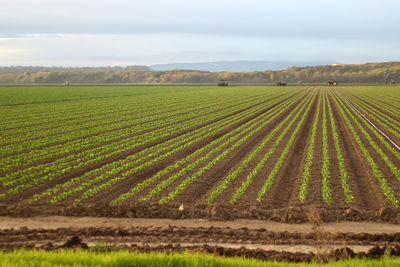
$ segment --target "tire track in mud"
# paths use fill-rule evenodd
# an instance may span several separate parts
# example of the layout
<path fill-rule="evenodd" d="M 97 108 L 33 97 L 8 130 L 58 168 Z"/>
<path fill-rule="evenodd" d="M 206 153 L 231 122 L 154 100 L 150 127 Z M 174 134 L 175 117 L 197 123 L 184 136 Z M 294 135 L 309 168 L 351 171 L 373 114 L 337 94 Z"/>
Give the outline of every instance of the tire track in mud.
<path fill-rule="evenodd" d="M 262 227 L 252 228 L 242 227 L 238 228 L 205 226 L 201 227 L 168 225 L 158 226 L 151 224 L 146 226 L 112 227 L 97 226 L 93 227 L 81 227 L 29 229 L 25 226 L 18 229 L 0 229 L 0 248 L 7 251 L 20 248 L 54 250 L 65 249 L 85 249 L 92 248 L 98 251 L 116 251 L 121 249 L 142 252 L 156 251 L 161 252 L 181 252 L 185 251 L 207 253 L 228 257 L 236 256 L 266 260 L 303 261 L 321 261 L 325 262 L 329 259 L 340 260 L 355 257 L 367 257 L 378 258 L 384 256 L 386 247 L 391 246 L 391 256 L 400 256 L 400 233 L 374 233 L 376 234 L 343 232 L 336 231 L 332 232 L 315 230 L 310 232 L 272 231 Z"/>

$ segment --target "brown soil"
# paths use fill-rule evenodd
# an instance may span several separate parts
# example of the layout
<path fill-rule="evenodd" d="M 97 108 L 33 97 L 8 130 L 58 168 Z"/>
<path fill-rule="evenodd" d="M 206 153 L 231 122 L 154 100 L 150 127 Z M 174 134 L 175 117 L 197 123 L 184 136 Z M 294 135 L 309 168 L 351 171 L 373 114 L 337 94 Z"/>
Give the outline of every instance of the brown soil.
<path fill-rule="evenodd" d="M 184 251 L 206 253 L 227 257 L 238 256 L 268 260 L 280 260 L 293 262 L 338 260 L 356 257 L 364 257 L 377 258 L 384 256 L 387 251 L 393 256 L 400 256 L 400 233 L 397 226 L 387 224 L 367 223 L 339 223 L 322 225 L 317 229 L 310 224 L 292 225 L 263 221 L 240 220 L 229 222 L 219 222 L 202 220 L 118 219 L 80 217 L 82 218 L 60 217 L 36 217 L 28 219 L 22 219 L 6 217 L 0 217 L 0 249 L 10 250 L 22 247 L 26 248 L 52 250 L 61 249 L 89 248 L 95 251 L 108 251 L 121 249 L 144 252 L 152 251 L 163 252 L 180 252 Z"/>
<path fill-rule="evenodd" d="M 359 195 L 362 202 L 363 208 L 370 209 L 377 209 L 381 206 L 388 204 L 388 200 L 386 200 L 379 187 L 378 183 L 374 177 L 370 168 L 358 146 L 349 128 L 348 128 L 344 119 L 340 113 L 336 103 L 331 95 L 329 96 L 334 116 L 337 120 L 337 128 L 340 139 L 343 141 L 343 152 L 347 167 L 349 168 L 350 179 L 355 182 L 356 187 L 351 188 L 355 197 Z M 370 197 L 374 195 L 374 199 Z"/>
<path fill-rule="evenodd" d="M 153 168 L 144 172 L 134 175 L 131 180 L 129 178 L 113 187 L 112 191 L 108 191 L 101 193 L 89 201 L 94 202 L 102 201 L 107 203 L 118 197 L 120 195 L 128 191 L 132 187 L 150 177 L 159 171 L 192 153 L 213 141 L 219 138 L 245 123 L 258 117 L 275 107 L 281 103 L 286 100 L 286 99 L 267 107 L 260 111 L 242 120 L 210 137 L 206 138 L 200 142 L 176 154 L 171 157 L 164 160 L 159 163 Z M 138 197 L 142 196 L 147 191 L 145 190 L 137 195 Z M 197 183 L 197 187 L 200 187 Z"/>
<path fill-rule="evenodd" d="M 270 132 L 294 107 L 287 110 L 267 127 L 255 135 L 192 184 L 175 201 L 161 206 L 157 201 L 147 203 L 138 203 L 134 198 L 124 203 L 113 206 L 109 203 L 121 194 L 128 191 L 139 182 L 143 181 L 155 173 L 250 120 L 262 116 L 279 102 L 268 107 L 260 106 L 260 111 L 227 129 L 223 129 L 217 134 L 160 162 L 157 166 L 145 170 L 128 178 L 85 202 L 77 204 L 70 200 L 56 204 L 50 204 L 48 199 L 31 205 L 27 201 L 31 196 L 105 164 L 121 159 L 164 141 L 196 129 L 196 127 L 134 150 L 127 152 L 69 173 L 25 191 L 23 193 L 0 200 L 0 215 L 22 216 L 53 215 L 121 217 L 142 218 L 203 218 L 219 220 L 231 220 L 240 218 L 268 220 L 296 223 L 307 222 L 316 217 L 315 222 L 364 221 L 390 222 L 400 224 L 400 208 L 392 205 L 383 194 L 378 181 L 373 175 L 370 167 L 340 112 L 331 91 L 328 96 L 331 105 L 346 166 L 350 177 L 349 184 L 356 201 L 350 205 L 345 203 L 340 181 L 335 147 L 330 133 L 329 138 L 329 150 L 331 161 L 331 183 L 334 205 L 327 205 L 321 198 L 321 126 L 318 127 L 308 196 L 304 205 L 297 201 L 298 187 L 303 169 L 318 98 L 315 98 L 308 115 L 296 138 L 285 162 L 277 176 L 271 190 L 263 202 L 259 203 L 256 199 L 257 193 L 279 157 L 294 127 L 289 132 L 257 177 L 249 187 L 244 197 L 234 205 L 229 204 L 230 197 L 251 170 L 262 157 L 276 138 L 264 149 L 234 182 L 228 190 L 218 198 L 213 207 L 208 207 L 205 200 L 209 193 L 217 187 L 223 179 L 255 149 Z M 400 200 L 400 183 L 396 180 L 376 153 L 371 154 L 390 183 Z M 156 200 L 164 196 L 181 181 L 177 181 L 155 198 Z M 328 131 L 331 132 L 330 119 L 328 115 Z M 225 116 L 233 116 L 239 113 L 231 113 Z M 153 189 L 157 182 L 147 188 Z M 372 151 L 371 146 L 366 144 L 368 150 Z M 365 138 L 360 134 L 362 141 L 366 142 Z M 179 209 L 182 203 L 184 210 Z"/>

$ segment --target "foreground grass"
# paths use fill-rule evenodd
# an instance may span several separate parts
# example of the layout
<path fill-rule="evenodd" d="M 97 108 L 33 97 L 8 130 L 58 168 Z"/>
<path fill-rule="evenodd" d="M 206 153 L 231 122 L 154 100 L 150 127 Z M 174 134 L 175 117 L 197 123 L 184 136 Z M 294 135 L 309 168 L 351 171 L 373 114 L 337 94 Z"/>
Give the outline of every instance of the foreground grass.
<path fill-rule="evenodd" d="M 272 266 L 322 266 L 317 263 L 303 263 L 265 262 L 253 259 L 233 258 L 226 258 L 209 255 L 182 253 L 171 254 L 159 253 L 139 253 L 124 251 L 97 253 L 90 251 L 70 251 L 72 250 L 60 251 L 24 250 L 16 250 L 12 252 L 4 252 L 0 251 L 0 266 L 152 266 L 156 267 L 163 266 L 223 266 L 247 266 L 251 267 Z M 331 262 L 323 266 L 331 267 L 336 266 L 400 266 L 400 258 L 386 258 L 379 260 L 361 260 L 357 259 L 337 262 Z"/>

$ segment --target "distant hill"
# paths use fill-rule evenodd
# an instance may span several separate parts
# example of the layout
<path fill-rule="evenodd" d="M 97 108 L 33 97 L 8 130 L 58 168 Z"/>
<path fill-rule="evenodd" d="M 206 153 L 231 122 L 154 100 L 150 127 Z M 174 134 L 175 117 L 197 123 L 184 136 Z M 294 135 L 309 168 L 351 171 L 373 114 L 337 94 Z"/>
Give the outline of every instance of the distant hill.
<path fill-rule="evenodd" d="M 180 69 L 187 70 L 195 70 L 215 72 L 225 71 L 228 72 L 249 72 L 254 71 L 277 70 L 281 70 L 286 69 L 293 66 L 300 67 L 312 66 L 325 65 L 331 64 L 334 62 L 320 62 L 312 61 L 304 62 L 300 61 L 296 62 L 296 61 L 291 62 L 287 61 L 218 61 L 216 62 L 188 63 L 157 64 L 148 66 L 153 70 L 164 71 Z"/>
<path fill-rule="evenodd" d="M 227 79 L 230 84 L 273 84 L 279 81 L 283 81 L 292 84 L 299 84 L 310 83 L 321 84 L 328 79 L 335 79 L 341 84 L 357 83 L 370 84 L 381 84 L 393 82 L 400 84 L 400 62 L 385 62 L 383 63 L 349 64 L 345 65 L 337 64 L 333 64 L 321 66 L 305 67 L 292 67 L 282 70 L 271 70 L 244 72 L 216 72 L 193 70 L 147 71 L 139 70 L 129 70 L 125 68 L 118 70 L 111 66 L 109 71 L 106 66 L 104 70 L 99 70 L 80 68 L 76 70 L 67 69 L 69 70 L 54 71 L 53 68 L 37 71 L 32 70 L 23 72 L 0 72 L 0 84 L 63 84 L 66 80 L 71 84 L 215 84 L 220 79 Z"/>

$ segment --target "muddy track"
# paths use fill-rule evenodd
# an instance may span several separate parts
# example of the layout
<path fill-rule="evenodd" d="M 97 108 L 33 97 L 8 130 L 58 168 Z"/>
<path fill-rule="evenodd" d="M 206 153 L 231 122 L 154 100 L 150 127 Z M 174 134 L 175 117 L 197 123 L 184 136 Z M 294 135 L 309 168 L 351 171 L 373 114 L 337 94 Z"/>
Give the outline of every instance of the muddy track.
<path fill-rule="evenodd" d="M 267 244 L 282 245 L 341 245 L 345 242 L 348 245 L 394 245 L 400 242 L 400 233 L 387 234 L 351 233 L 334 233 L 318 231 L 307 233 L 281 231 L 283 232 L 272 232 L 264 228 L 254 229 L 250 229 L 246 227 L 235 229 L 228 227 L 223 228 L 219 227 L 201 227 L 197 228 L 189 227 L 179 227 L 168 225 L 155 227 L 148 226 L 144 227 L 139 226 L 126 228 L 116 227 L 96 227 L 74 228 L 38 229 L 30 229 L 26 227 L 22 227 L 18 229 L 10 229 L 0 230 L 1 243 L 5 243 L 50 240 L 67 240 L 74 236 L 78 236 L 92 241 L 102 239 L 106 239 L 111 242 L 115 242 L 126 243 L 130 242 L 161 243 L 191 243 L 248 244 L 269 245 Z"/>
<path fill-rule="evenodd" d="M 185 206 L 183 211 L 179 210 L 179 205 L 175 204 L 171 204 L 127 203 L 112 206 L 108 204 L 100 203 L 88 204 L 82 203 L 64 204 L 66 203 L 52 204 L 30 204 L 22 202 L 9 205 L 0 205 L 0 216 L 26 217 L 39 216 L 51 216 L 55 215 L 70 216 L 116 217 L 121 218 L 146 218 L 197 219 L 202 218 L 220 220 L 246 219 L 271 220 L 280 222 L 299 223 L 307 222 L 310 209 L 316 205 L 295 207 L 287 207 L 278 209 L 260 205 L 255 206 L 250 204 L 242 205 L 220 204 L 210 208 L 206 204 Z M 346 207 L 318 207 L 316 212 L 323 222 L 349 221 L 370 221 L 395 223 L 400 224 L 400 208 L 388 207 L 383 207 L 379 209 L 371 210 L 345 206 Z"/>
<path fill-rule="evenodd" d="M 317 229 L 313 228 L 305 231 L 289 231 L 269 230 L 259 225 L 253 227 L 251 221 L 239 223 L 233 228 L 220 224 L 204 221 L 200 227 L 190 222 L 183 222 L 185 226 L 164 222 L 153 223 L 149 221 L 110 227 L 98 225 L 94 227 L 80 226 L 51 228 L 47 227 L 42 228 L 21 226 L 18 230 L 3 226 L 0 231 L 0 249 L 11 250 L 24 247 L 34 249 L 56 250 L 61 249 L 89 248 L 99 252 L 104 251 L 127 250 L 145 252 L 153 251 L 162 252 L 198 252 L 230 257 L 237 256 L 267 260 L 280 260 L 297 262 L 306 261 L 316 261 L 325 262 L 330 259 L 338 260 L 356 257 L 364 257 L 379 258 L 385 254 L 386 247 L 391 247 L 391 256 L 400 256 L 400 232 L 390 233 L 374 233 L 327 231 L 322 228 Z M 240 225 L 249 225 L 249 227 L 240 227 Z M 285 230 L 285 226 L 278 226 Z M 218 226 L 210 226 L 211 223 Z"/>

